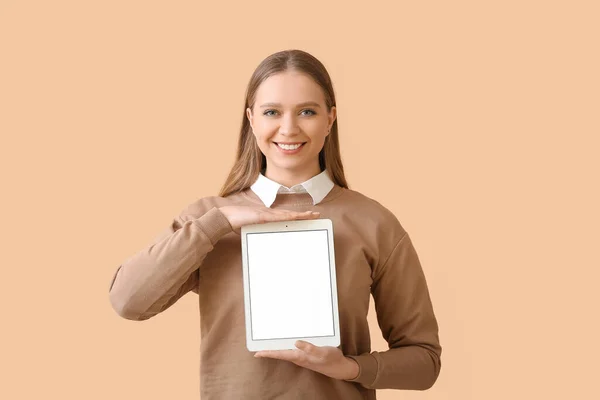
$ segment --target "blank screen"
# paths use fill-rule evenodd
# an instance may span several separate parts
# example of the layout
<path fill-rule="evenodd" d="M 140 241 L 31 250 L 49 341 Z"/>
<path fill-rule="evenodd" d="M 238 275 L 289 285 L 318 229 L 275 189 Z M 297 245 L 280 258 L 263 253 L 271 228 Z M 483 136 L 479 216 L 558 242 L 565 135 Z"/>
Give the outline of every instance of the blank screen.
<path fill-rule="evenodd" d="M 333 307 L 329 257 L 328 230 L 313 230 L 311 231 L 294 231 L 270 233 L 252 233 L 247 235 L 248 268 L 251 323 L 253 340 L 334 336 Z"/>

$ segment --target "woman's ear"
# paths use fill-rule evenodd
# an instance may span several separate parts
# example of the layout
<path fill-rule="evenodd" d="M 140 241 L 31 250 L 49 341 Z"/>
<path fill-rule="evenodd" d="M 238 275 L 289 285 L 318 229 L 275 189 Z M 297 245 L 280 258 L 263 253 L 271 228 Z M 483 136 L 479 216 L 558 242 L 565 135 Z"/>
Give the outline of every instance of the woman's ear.
<path fill-rule="evenodd" d="M 246 114 L 252 129 L 253 131 L 253 125 L 252 127 L 253 122 L 253 118 L 252 111 L 249 107 L 246 110 Z"/>
<path fill-rule="evenodd" d="M 330 130 L 337 116 L 337 111 L 335 106 L 332 106 L 329 112 L 328 119 L 328 128 L 330 132 Z"/>

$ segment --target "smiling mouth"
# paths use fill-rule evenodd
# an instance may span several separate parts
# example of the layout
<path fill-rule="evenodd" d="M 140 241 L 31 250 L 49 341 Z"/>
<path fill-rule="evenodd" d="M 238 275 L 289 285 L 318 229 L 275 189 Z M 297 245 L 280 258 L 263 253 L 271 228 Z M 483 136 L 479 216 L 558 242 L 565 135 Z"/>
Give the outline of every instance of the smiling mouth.
<path fill-rule="evenodd" d="M 273 142 L 278 149 L 283 152 L 289 154 L 295 154 L 301 150 L 307 142 L 298 142 L 293 144 L 289 144 L 285 143 L 281 144 L 277 142 Z"/>

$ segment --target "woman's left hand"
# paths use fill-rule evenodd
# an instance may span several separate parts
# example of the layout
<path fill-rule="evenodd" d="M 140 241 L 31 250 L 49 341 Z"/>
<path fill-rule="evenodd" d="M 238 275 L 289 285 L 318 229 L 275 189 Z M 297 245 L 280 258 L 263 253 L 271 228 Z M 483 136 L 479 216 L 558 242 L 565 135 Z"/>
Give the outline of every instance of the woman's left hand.
<path fill-rule="evenodd" d="M 292 362 L 302 367 L 310 369 L 333 378 L 343 380 L 347 380 L 355 378 L 359 372 L 359 367 L 356 361 L 345 356 L 339 348 L 330 346 L 317 346 L 305 341 L 297 340 L 295 345 L 299 350 L 265 350 L 255 353 L 254 357 L 273 358 Z"/>

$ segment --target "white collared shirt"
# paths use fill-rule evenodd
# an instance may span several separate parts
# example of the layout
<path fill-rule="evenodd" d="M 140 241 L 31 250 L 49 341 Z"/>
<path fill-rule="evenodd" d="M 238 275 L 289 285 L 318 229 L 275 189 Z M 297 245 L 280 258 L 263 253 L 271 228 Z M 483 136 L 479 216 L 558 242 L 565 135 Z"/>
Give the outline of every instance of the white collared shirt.
<path fill-rule="evenodd" d="M 308 192 L 313 200 L 313 204 L 316 205 L 324 199 L 334 186 L 334 184 L 326 170 L 308 180 L 300 184 L 294 185 L 291 189 L 266 177 L 261 173 L 256 181 L 251 187 L 253 191 L 262 201 L 266 207 L 270 207 L 276 199 L 278 193 L 301 193 Z"/>

